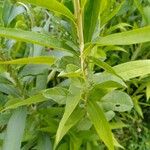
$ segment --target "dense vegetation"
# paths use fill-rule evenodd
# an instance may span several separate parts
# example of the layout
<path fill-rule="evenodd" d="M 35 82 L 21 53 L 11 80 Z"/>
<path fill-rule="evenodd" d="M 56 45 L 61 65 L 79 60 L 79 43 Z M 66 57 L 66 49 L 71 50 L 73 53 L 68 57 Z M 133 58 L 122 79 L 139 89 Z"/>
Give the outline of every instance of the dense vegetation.
<path fill-rule="evenodd" d="M 124 149 L 131 150 L 150 150 L 150 144 L 150 85 L 150 0 L 42 0 L 0 0 L 0 150 L 103 150 L 107 149 L 112 150 Z"/>

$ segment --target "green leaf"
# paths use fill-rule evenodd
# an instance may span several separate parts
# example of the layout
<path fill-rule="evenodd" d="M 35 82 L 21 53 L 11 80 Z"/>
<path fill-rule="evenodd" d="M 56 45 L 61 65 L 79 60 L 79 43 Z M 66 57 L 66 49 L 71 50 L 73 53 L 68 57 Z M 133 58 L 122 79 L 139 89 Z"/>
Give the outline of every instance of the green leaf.
<path fill-rule="evenodd" d="M 113 91 L 107 94 L 102 98 L 100 102 L 105 110 L 119 111 L 120 112 L 129 111 L 133 108 L 133 104 L 132 100 L 129 95 L 121 91 Z"/>
<path fill-rule="evenodd" d="M 88 101 L 87 105 L 87 109 L 90 119 L 92 122 L 96 130 L 99 137 L 105 144 L 108 148 L 110 150 L 114 150 L 113 136 L 110 128 L 109 123 L 108 123 L 104 113 L 101 108 L 100 108 L 96 102 L 92 101 Z"/>
<path fill-rule="evenodd" d="M 27 66 L 26 64 L 20 72 L 19 75 L 22 77 L 32 75 L 34 76 L 39 74 L 43 74 L 43 73 L 47 71 L 45 70 L 50 70 L 50 66 L 46 64 L 45 65 L 43 64 L 28 64 Z"/>
<path fill-rule="evenodd" d="M 85 5 L 87 1 L 88 0 L 81 0 L 81 8 L 84 9 Z"/>
<path fill-rule="evenodd" d="M 115 146 L 118 147 L 122 149 L 124 149 L 124 147 L 118 143 L 118 142 L 115 137 L 113 137 L 113 141 Z"/>
<path fill-rule="evenodd" d="M 4 37 L 17 40 L 18 41 L 22 41 L 31 43 L 40 45 L 45 46 L 52 48 L 60 49 L 61 50 L 65 50 L 74 51 L 69 45 L 68 47 L 69 43 L 67 46 L 67 41 L 63 40 L 59 40 L 58 38 L 55 38 L 46 34 L 39 33 L 31 31 L 26 31 L 18 29 L 8 28 L 0 27 L 0 37 Z"/>
<path fill-rule="evenodd" d="M 117 121 L 119 122 L 111 122 L 110 124 L 110 128 L 113 129 L 121 129 L 127 127 L 128 127 L 128 125 L 123 123 L 122 121 Z"/>
<path fill-rule="evenodd" d="M 100 7 L 100 14 L 102 14 L 104 12 L 108 5 L 108 0 L 101 0 Z"/>
<path fill-rule="evenodd" d="M 0 64 L 53 64 L 55 62 L 55 58 L 50 56 L 38 56 L 40 57 L 35 57 L 23 58 L 14 60 L 6 61 L 0 61 Z"/>
<path fill-rule="evenodd" d="M 10 0 L 5 0 L 3 6 L 2 13 L 2 17 L 1 15 L 4 25 L 7 26 L 11 12 L 11 11 L 13 7 L 13 6 Z"/>
<path fill-rule="evenodd" d="M 43 94 L 39 94 L 34 96 L 33 96 L 24 100 L 19 101 L 11 105 L 9 105 L 2 110 L 3 111 L 5 111 L 11 109 L 15 109 L 22 106 L 28 106 L 32 104 L 35 104 L 46 101 L 47 100 L 49 100 L 42 95 Z"/>
<path fill-rule="evenodd" d="M 98 73 L 94 74 L 93 78 L 93 82 L 96 86 L 97 85 L 102 88 L 110 88 L 114 87 L 112 88 L 117 87 L 127 87 L 125 83 L 124 83 L 122 79 L 112 74 L 104 72 L 105 73 Z"/>
<path fill-rule="evenodd" d="M 146 15 L 144 13 L 144 9 L 141 2 L 138 0 L 134 0 L 134 2 L 135 4 L 142 16 L 142 20 L 143 18 L 145 23 L 146 22 L 147 25 L 148 21 Z"/>
<path fill-rule="evenodd" d="M 105 111 L 105 116 L 108 122 L 111 120 L 115 117 L 115 113 L 111 110 L 106 112 Z"/>
<path fill-rule="evenodd" d="M 144 25 L 150 25 L 150 6 L 147 6 L 143 8 L 144 13 L 143 11 L 144 14 L 143 19 L 143 21 L 142 21 Z"/>
<path fill-rule="evenodd" d="M 73 150 L 79 150 L 82 144 L 82 140 L 79 136 L 78 138 L 78 135 L 77 135 L 72 132 L 69 134 L 70 142 L 70 149 Z"/>
<path fill-rule="evenodd" d="M 121 51 L 127 53 L 127 51 L 123 48 L 119 46 L 108 46 L 104 48 L 104 52 L 105 50 L 106 52 L 115 50 L 116 51 Z"/>
<path fill-rule="evenodd" d="M 21 148 L 21 143 L 25 127 L 25 123 L 27 114 L 27 112 L 26 108 L 18 108 L 20 109 L 16 109 L 13 113 L 8 123 L 5 137 L 3 145 L 3 150 L 20 150 Z"/>
<path fill-rule="evenodd" d="M 93 34 L 95 30 L 99 15 L 100 11 L 100 5 L 101 1 L 99 0 L 87 0 L 85 7 L 84 20 L 84 37 L 85 43 L 88 42 L 90 42 L 92 39 Z"/>
<path fill-rule="evenodd" d="M 43 96 L 49 99 L 51 99 L 55 101 L 56 103 L 61 104 L 65 104 L 66 103 L 66 99 L 68 94 L 69 93 L 67 89 L 59 87 L 56 87 L 48 89 L 43 92 Z"/>
<path fill-rule="evenodd" d="M 134 97 L 132 98 L 134 103 L 134 107 L 136 111 L 139 115 L 140 116 L 143 118 L 144 118 L 143 113 L 138 100 L 138 97 Z"/>
<path fill-rule="evenodd" d="M 41 133 L 38 140 L 37 150 L 52 150 L 52 145 L 50 139 L 50 138 L 47 134 Z"/>
<path fill-rule="evenodd" d="M 138 28 L 140 29 L 135 29 L 133 30 L 120 33 L 117 33 L 109 35 L 105 37 L 101 37 L 95 42 L 93 42 L 94 45 L 94 43 L 102 46 L 107 45 L 127 45 L 139 43 L 149 42 L 150 40 L 150 26 L 146 26 L 148 27 Z"/>
<path fill-rule="evenodd" d="M 149 100 L 150 96 L 150 83 L 147 83 L 146 88 L 146 92 L 147 102 Z"/>
<path fill-rule="evenodd" d="M 117 74 L 123 78 L 124 80 L 128 80 L 136 77 L 143 76 L 149 74 L 150 74 L 150 60 L 136 60 L 138 61 L 133 61 L 121 64 L 114 67 L 113 68 Z"/>
<path fill-rule="evenodd" d="M 125 23 L 119 23 L 119 24 L 112 26 L 108 29 L 107 28 L 106 34 L 108 34 L 118 29 L 123 30 L 121 31 L 126 31 L 126 28 L 124 27 L 133 27 L 129 24 Z"/>
<path fill-rule="evenodd" d="M 88 99 L 91 100 L 96 101 L 100 101 L 102 97 L 108 93 L 108 90 L 102 85 L 103 86 L 99 86 L 95 85 L 97 86 L 93 86 L 91 90 L 89 91 L 88 95 Z"/>
<path fill-rule="evenodd" d="M 9 84 L 0 83 L 0 92 L 10 95 L 17 97 L 20 95 L 19 91 L 13 86 Z"/>
<path fill-rule="evenodd" d="M 17 15 L 24 13 L 26 11 L 24 7 L 22 6 L 13 5 L 11 1 L 12 0 L 4 0 L 3 10 L 2 15 L 2 19 L 5 27 L 6 26 L 10 25 L 10 24 L 13 20 L 16 16 L 17 18 Z"/>
<path fill-rule="evenodd" d="M 65 124 L 63 128 L 63 132 L 61 134 L 60 141 L 69 130 L 70 129 L 77 123 L 81 120 L 85 113 L 84 109 L 82 108 L 76 108 L 72 113 Z"/>
<path fill-rule="evenodd" d="M 75 95 L 69 94 L 68 95 L 66 103 L 65 111 L 63 116 L 59 124 L 59 125 L 56 135 L 55 144 L 54 149 L 55 149 L 62 138 L 62 134 L 63 136 L 66 131 L 65 128 L 65 124 L 66 124 L 69 118 L 77 106 L 80 100 L 81 96 L 81 92 L 79 91 L 78 90 L 78 94 Z"/>
<path fill-rule="evenodd" d="M 106 63 L 102 61 L 99 59 L 93 57 L 89 57 L 96 65 L 102 68 L 106 71 L 108 72 L 116 75 L 116 73 L 113 68 Z"/>
<path fill-rule="evenodd" d="M 51 11 L 58 13 L 67 17 L 73 21 L 75 20 L 75 17 L 74 16 L 68 8 L 64 5 L 56 0 L 49 0 L 51 1 L 47 0 L 42 1 L 40 0 L 18 0 L 16 1 L 22 2 L 26 2 L 36 5 L 43 7 Z"/>
<path fill-rule="evenodd" d="M 112 13 L 107 14 L 109 13 L 104 13 L 104 15 L 102 15 L 101 20 L 102 20 L 101 23 L 102 21 L 101 26 L 103 26 L 104 25 L 116 15 L 119 11 L 123 5 L 125 1 L 126 0 L 124 0 L 120 3 L 122 4 L 120 4 L 113 9 L 114 10 L 110 12 Z"/>

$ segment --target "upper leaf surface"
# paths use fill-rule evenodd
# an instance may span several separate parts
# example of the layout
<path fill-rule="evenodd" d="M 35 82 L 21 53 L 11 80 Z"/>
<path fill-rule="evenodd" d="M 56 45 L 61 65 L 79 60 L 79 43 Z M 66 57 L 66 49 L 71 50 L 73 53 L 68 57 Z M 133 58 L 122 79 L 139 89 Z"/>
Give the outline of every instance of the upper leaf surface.
<path fill-rule="evenodd" d="M 124 80 L 128 80 L 136 77 L 143 76 L 149 74 L 150 74 L 150 60 L 136 60 L 138 61 L 133 61 L 121 64 L 114 67 L 113 68 L 117 74 L 123 78 Z"/>
<path fill-rule="evenodd" d="M 73 49 L 69 46 L 67 45 L 67 41 L 63 40 L 59 40 L 59 39 L 45 34 L 29 31 L 24 31 L 24 30 L 8 28 L 0 27 L 0 37 L 4 37 L 17 40 L 20 41 L 29 42 L 27 43 L 32 43 L 44 46 L 50 47 L 52 48 L 56 48 L 62 50 L 66 50 L 73 51 Z"/>
<path fill-rule="evenodd" d="M 101 1 L 99 0 L 87 0 L 85 7 L 84 22 L 84 38 L 85 42 L 90 42 L 92 38 L 93 34 L 95 30 L 99 15 L 100 11 L 100 5 Z"/>
<path fill-rule="evenodd" d="M 92 42 L 97 44 L 100 45 L 127 45 L 140 43 L 149 42 L 150 40 L 150 26 L 146 26 L 148 27 L 138 28 L 140 29 L 135 29 L 133 30 L 120 33 L 117 33 L 109 35 L 105 37 L 100 37 L 96 42 Z"/>
<path fill-rule="evenodd" d="M 60 14 L 65 16 L 74 21 L 75 20 L 74 16 L 68 8 L 61 3 L 56 0 L 42 0 L 44 1 L 38 0 L 18 0 L 16 1 L 25 2 L 29 2 L 29 3 L 43 7 L 51 11 L 56 12 Z"/>
<path fill-rule="evenodd" d="M 114 150 L 113 137 L 111 130 L 106 118 L 104 113 L 102 109 L 100 108 L 96 102 L 92 101 L 89 100 L 87 105 L 87 109 L 90 119 L 92 122 L 96 130 L 98 135 L 106 145 L 107 146 L 109 150 Z"/>

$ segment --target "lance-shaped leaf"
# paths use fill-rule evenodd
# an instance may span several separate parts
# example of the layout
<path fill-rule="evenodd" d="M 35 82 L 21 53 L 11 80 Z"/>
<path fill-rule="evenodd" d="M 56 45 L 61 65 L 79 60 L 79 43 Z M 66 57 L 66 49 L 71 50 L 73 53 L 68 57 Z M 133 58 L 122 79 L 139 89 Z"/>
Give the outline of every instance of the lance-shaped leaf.
<path fill-rule="evenodd" d="M 64 50 L 73 51 L 73 49 L 69 46 L 70 42 L 71 41 L 67 41 L 56 38 L 45 34 L 35 32 L 31 31 L 24 31 L 24 30 L 8 28 L 0 27 L 0 37 L 4 37 L 17 40 L 18 41 L 22 41 L 30 43 L 38 44 L 39 45 L 46 46 L 52 48 L 58 48 L 56 49 Z"/>
<path fill-rule="evenodd" d="M 23 2 L 27 2 L 32 4 L 37 5 L 41 7 L 43 7 L 49 10 L 60 14 L 65 16 L 74 21 L 75 20 L 74 16 L 68 8 L 64 5 L 56 0 L 42 0 L 44 1 L 38 0 L 18 0 L 16 1 Z"/>
<path fill-rule="evenodd" d="M 136 60 L 138 61 L 133 61 L 121 64 L 114 67 L 113 68 L 117 74 L 123 78 L 125 80 L 129 80 L 129 79 L 137 77 L 142 76 L 149 74 L 150 74 L 150 60 Z"/>
<path fill-rule="evenodd" d="M 87 0 L 85 7 L 84 22 L 84 38 L 85 42 L 90 42 L 94 33 L 98 19 L 100 11 L 100 5 L 101 1 L 99 0 Z"/>
<path fill-rule="evenodd" d="M 45 98 L 42 94 L 38 94 L 38 95 L 33 96 L 24 100 L 18 101 L 15 103 L 8 105 L 2 110 L 0 111 L 5 111 L 11 109 L 15 109 L 22 106 L 28 106 L 32 104 L 35 104 L 43 102 L 48 100 L 48 98 Z"/>
<path fill-rule="evenodd" d="M 93 61 L 93 63 L 102 68 L 106 71 L 113 74 L 116 74 L 113 68 L 109 65 L 103 61 L 101 61 L 101 60 L 94 57 L 89 57 L 89 59 Z"/>
<path fill-rule="evenodd" d="M 50 56 L 40 56 L 36 57 L 22 58 L 13 60 L 5 61 L 0 61 L 0 64 L 53 64 L 55 62 L 55 58 Z"/>
<path fill-rule="evenodd" d="M 109 123 L 108 123 L 104 113 L 102 110 L 95 101 L 93 101 L 89 100 L 87 104 L 87 109 L 90 119 L 92 122 L 96 130 L 99 137 L 105 144 L 108 148 L 110 150 L 114 150 L 113 134 L 112 133 L 110 128 Z"/>
<path fill-rule="evenodd" d="M 82 108 L 76 108 L 72 113 L 66 122 L 63 128 L 63 132 L 59 135 L 62 135 L 60 136 L 60 140 L 64 137 L 67 132 L 74 126 L 75 126 L 75 124 L 79 122 L 83 117 L 85 113 L 84 109 Z"/>
<path fill-rule="evenodd" d="M 98 41 L 92 42 L 97 44 L 100 45 L 127 45 L 140 43 L 149 42 L 150 40 L 150 26 L 146 26 L 148 27 L 138 28 L 140 29 L 135 29 L 133 30 L 120 33 L 117 33 L 109 35 L 105 37 L 101 37 L 97 40 Z"/>
<path fill-rule="evenodd" d="M 79 91 L 77 95 L 68 94 L 67 100 L 66 102 L 66 106 L 64 114 L 59 124 L 58 130 L 57 130 L 55 142 L 54 149 L 55 149 L 65 133 L 66 133 L 66 129 L 65 125 L 67 122 L 69 118 L 77 106 L 80 100 L 81 96 L 81 92 Z"/>
<path fill-rule="evenodd" d="M 38 56 L 40 57 L 35 57 L 23 58 L 14 60 L 6 61 L 0 61 L 0 64 L 53 64 L 55 62 L 55 58 L 50 56 Z"/>
<path fill-rule="evenodd" d="M 15 110 L 12 115 L 8 123 L 5 137 L 3 145 L 3 150 L 20 150 L 21 148 L 21 143 L 24 131 L 26 118 L 27 112 L 26 108 L 19 108 Z"/>

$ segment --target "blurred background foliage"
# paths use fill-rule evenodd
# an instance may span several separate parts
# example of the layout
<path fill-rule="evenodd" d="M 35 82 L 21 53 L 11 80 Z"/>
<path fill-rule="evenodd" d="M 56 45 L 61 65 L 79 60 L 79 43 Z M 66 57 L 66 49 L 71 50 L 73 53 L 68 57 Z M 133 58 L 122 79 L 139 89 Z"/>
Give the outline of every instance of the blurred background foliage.
<path fill-rule="evenodd" d="M 38 91 L 61 84 L 65 87 L 67 81 L 63 78 L 57 78 L 57 76 L 61 70 L 65 69 L 68 63 L 71 63 L 77 66 L 81 65 L 77 63 L 78 57 L 72 57 L 71 53 L 64 51 L 57 50 L 53 51 L 53 48 L 47 48 L 34 44 L 26 43 L 21 41 L 9 40 L 4 38 L 0 38 L 0 60 L 8 60 L 26 57 L 42 56 L 40 55 L 48 56 L 52 55 L 60 59 L 58 62 L 50 67 L 47 65 L 16 65 L 14 66 L 10 65 L 0 66 L 0 107 L 8 106 L 19 100 L 13 98 L 22 95 L 28 97 L 38 93 Z M 120 124 L 117 124 L 117 131 L 115 124 L 113 130 L 120 144 L 128 150 L 150 150 L 150 76 L 145 76 L 143 77 L 133 79 L 127 82 L 128 87 L 126 91 L 132 98 L 134 102 L 134 109 L 129 113 L 118 113 L 118 117 L 113 119 L 120 120 Z M 77 38 L 71 25 L 64 19 L 60 19 L 59 14 L 55 15 L 46 9 L 28 4 L 21 3 L 14 0 L 0 0 L 0 26 L 39 32 L 59 38 L 71 41 L 75 46 L 77 42 Z M 100 21 L 97 22 L 97 29 L 95 32 L 95 38 L 100 32 L 100 36 L 105 36 L 114 33 L 121 32 L 145 26 L 150 25 L 150 0 L 101 0 L 103 1 L 100 14 Z M 29 108 L 29 112 L 26 125 L 25 133 L 21 150 L 35 149 L 44 150 L 48 149 L 37 148 L 42 142 L 47 141 L 49 145 L 50 145 L 47 135 L 51 134 L 52 140 L 56 131 L 56 128 L 64 110 L 61 104 L 57 104 L 51 101 L 37 105 L 33 105 Z M 136 44 L 128 46 L 114 46 L 100 47 L 98 52 L 93 53 L 98 57 L 112 66 L 133 60 L 146 59 L 150 59 L 150 42 L 142 44 Z M 87 122 L 86 126 L 82 124 L 77 127 L 83 129 L 80 135 L 76 135 L 75 128 L 69 133 L 73 140 L 80 143 L 76 137 L 82 137 L 85 141 L 87 136 L 92 139 L 97 139 L 97 136 L 89 133 L 83 131 L 90 127 L 89 119 L 85 118 L 84 122 Z M 3 140 L 6 127 L 12 111 L 8 111 L 0 114 L 0 145 L 2 145 Z M 73 5 L 71 0 L 58 0 L 63 3 L 73 12 Z M 59 150 L 67 150 L 67 144 L 62 142 Z M 96 150 L 97 143 L 92 141 L 92 149 Z M 102 71 L 98 67 L 94 67 L 96 72 Z M 64 139 L 68 140 L 70 138 L 66 135 Z M 105 149 L 103 143 L 101 149 Z M 54 109 L 50 109 L 52 105 Z M 88 150 L 88 145 L 86 145 L 86 146 Z"/>

